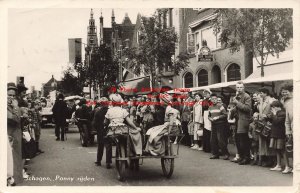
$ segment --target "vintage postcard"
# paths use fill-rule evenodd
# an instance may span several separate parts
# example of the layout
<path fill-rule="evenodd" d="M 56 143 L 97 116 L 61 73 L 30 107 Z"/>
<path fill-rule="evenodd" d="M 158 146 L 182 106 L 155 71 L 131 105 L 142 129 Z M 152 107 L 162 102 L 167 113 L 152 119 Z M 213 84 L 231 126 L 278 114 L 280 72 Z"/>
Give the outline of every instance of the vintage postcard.
<path fill-rule="evenodd" d="M 1 70 L 1 127 L 4 132 L 1 136 L 1 192 L 55 192 L 59 191 L 90 192 L 114 191 L 119 192 L 183 191 L 198 192 L 299 192 L 299 109 L 297 105 L 299 97 L 299 26 L 299 1 L 252 1 L 94 1 L 90 2 L 76 1 L 37 2 L 33 1 L 16 2 L 0 1 L 1 23 Z"/>

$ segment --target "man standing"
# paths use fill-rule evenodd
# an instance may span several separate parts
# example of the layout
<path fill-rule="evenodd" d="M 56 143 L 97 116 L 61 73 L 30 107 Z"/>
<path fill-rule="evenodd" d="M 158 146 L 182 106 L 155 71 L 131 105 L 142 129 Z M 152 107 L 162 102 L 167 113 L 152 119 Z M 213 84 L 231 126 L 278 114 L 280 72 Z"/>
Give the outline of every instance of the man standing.
<path fill-rule="evenodd" d="M 239 81 L 236 85 L 236 98 L 235 96 L 232 102 L 236 105 L 236 111 L 238 119 L 237 126 L 237 146 L 238 152 L 240 156 L 240 160 L 237 161 L 241 165 L 245 165 L 250 163 L 250 140 L 248 135 L 248 131 L 250 122 L 251 114 L 251 98 L 244 90 L 244 86 L 243 82 Z"/>
<path fill-rule="evenodd" d="M 56 141 L 60 141 L 58 140 L 64 141 L 65 130 L 66 120 L 68 112 L 68 108 L 66 102 L 65 103 L 63 94 L 60 93 L 58 96 L 52 109 L 54 119 L 55 123 L 55 129 Z"/>
<path fill-rule="evenodd" d="M 104 142 L 105 138 L 104 138 L 106 134 L 105 130 L 104 119 L 105 121 L 105 116 L 108 110 L 108 100 L 106 97 L 102 97 L 101 99 L 100 97 L 100 104 L 101 106 L 96 109 L 93 120 L 92 125 L 97 131 L 97 141 L 98 145 L 97 152 L 97 161 L 95 162 L 96 166 L 101 166 L 101 162 L 103 154 L 104 148 L 105 145 L 106 153 L 106 165 L 107 169 L 110 169 L 111 168 L 112 158 L 112 148 L 111 143 L 107 142 L 107 143 Z"/>
<path fill-rule="evenodd" d="M 209 114 L 209 118 L 212 124 L 211 133 L 211 141 L 212 155 L 209 159 L 218 159 L 219 157 L 219 148 L 221 149 L 222 153 L 225 157 L 222 159 L 227 160 L 228 160 L 230 155 L 227 148 L 226 127 L 226 119 L 227 115 L 224 106 L 217 101 L 217 97 L 214 93 L 211 96 L 212 105 L 208 108 Z"/>

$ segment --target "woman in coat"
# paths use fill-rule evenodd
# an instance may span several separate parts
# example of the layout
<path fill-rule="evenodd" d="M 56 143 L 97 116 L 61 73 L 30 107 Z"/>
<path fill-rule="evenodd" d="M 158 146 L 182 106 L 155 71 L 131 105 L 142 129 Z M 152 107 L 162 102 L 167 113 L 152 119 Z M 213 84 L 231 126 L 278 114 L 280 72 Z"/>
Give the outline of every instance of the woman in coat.
<path fill-rule="evenodd" d="M 265 124 L 266 124 L 267 121 L 266 120 L 269 114 L 271 114 L 271 103 L 276 99 L 271 98 L 269 95 L 269 91 L 265 88 L 261 88 L 260 90 L 259 88 L 260 97 L 258 106 L 259 116 L 259 120 Z M 259 138 L 259 161 L 258 165 L 266 166 L 269 167 L 272 165 L 272 161 L 270 156 L 275 156 L 275 152 L 271 149 L 269 147 L 269 141 L 270 139 L 260 135 Z"/>
<path fill-rule="evenodd" d="M 23 179 L 23 170 L 22 149 L 22 133 L 20 123 L 20 112 L 16 98 L 16 95 L 17 89 L 14 83 L 8 83 L 7 93 L 8 97 L 7 116 L 7 132 L 9 137 L 12 141 L 11 143 L 12 151 L 13 163 L 7 163 L 11 165 L 13 165 L 13 177 L 16 184 L 22 183 Z"/>
<path fill-rule="evenodd" d="M 194 146 L 190 147 L 193 149 L 199 150 L 203 150 L 202 146 L 200 149 L 199 144 L 199 137 L 198 132 L 200 132 L 201 128 L 201 124 L 203 124 L 202 106 L 202 102 L 199 94 L 196 94 L 195 97 L 195 103 L 193 107 L 193 113 L 194 131 L 194 137 L 193 135 L 194 142 Z"/>

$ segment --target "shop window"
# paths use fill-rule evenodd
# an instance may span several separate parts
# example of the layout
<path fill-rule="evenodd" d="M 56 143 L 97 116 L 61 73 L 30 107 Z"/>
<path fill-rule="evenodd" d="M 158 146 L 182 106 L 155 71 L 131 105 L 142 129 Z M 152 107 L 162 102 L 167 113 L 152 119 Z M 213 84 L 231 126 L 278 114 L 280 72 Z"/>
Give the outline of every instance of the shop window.
<path fill-rule="evenodd" d="M 212 68 L 212 84 L 219 83 L 221 82 L 221 72 L 220 68 L 216 65 Z"/>
<path fill-rule="evenodd" d="M 184 87 L 187 88 L 192 88 L 193 86 L 193 74 L 189 72 L 187 72 L 184 76 Z"/>
<path fill-rule="evenodd" d="M 208 84 L 208 72 L 204 69 L 203 69 L 199 71 L 198 76 L 198 86 L 207 86 Z"/>
<path fill-rule="evenodd" d="M 240 66 L 234 63 L 232 65 L 231 63 L 229 67 L 228 65 L 227 72 L 227 81 L 234 81 L 241 80 Z"/>

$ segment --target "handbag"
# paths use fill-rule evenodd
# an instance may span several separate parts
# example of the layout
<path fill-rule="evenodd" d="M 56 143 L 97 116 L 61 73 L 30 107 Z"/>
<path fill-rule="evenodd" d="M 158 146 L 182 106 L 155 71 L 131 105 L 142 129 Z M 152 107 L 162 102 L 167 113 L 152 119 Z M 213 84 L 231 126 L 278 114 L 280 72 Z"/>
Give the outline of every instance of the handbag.
<path fill-rule="evenodd" d="M 271 132 L 271 124 L 267 123 L 264 125 L 262 132 L 261 133 L 261 134 L 263 137 L 268 138 L 270 136 Z"/>
<path fill-rule="evenodd" d="M 259 121 L 255 128 L 255 132 L 259 134 L 261 134 L 263 130 L 264 126 L 264 123 L 260 122 Z"/>
<path fill-rule="evenodd" d="M 191 120 L 188 124 L 188 130 L 192 132 L 193 133 L 192 131 L 194 130 L 194 122 L 192 121 Z"/>
<path fill-rule="evenodd" d="M 30 140 L 28 143 L 24 138 L 23 141 L 24 139 L 23 149 L 25 157 L 26 158 L 27 158 L 31 159 L 35 157 L 37 152 L 37 148 L 35 140 L 31 139 Z"/>
<path fill-rule="evenodd" d="M 288 153 L 292 153 L 293 151 L 293 137 L 289 137 L 288 139 L 287 137 L 286 146 L 286 150 Z"/>

